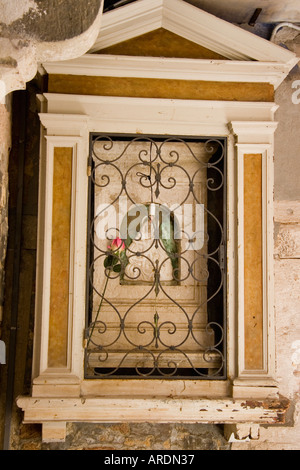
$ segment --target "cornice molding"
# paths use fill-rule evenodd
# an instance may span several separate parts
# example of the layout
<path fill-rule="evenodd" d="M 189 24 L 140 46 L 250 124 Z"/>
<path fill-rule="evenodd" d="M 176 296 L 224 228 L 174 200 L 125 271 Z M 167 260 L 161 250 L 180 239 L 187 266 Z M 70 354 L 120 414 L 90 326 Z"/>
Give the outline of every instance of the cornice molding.
<path fill-rule="evenodd" d="M 160 134 L 163 126 L 164 133 L 176 134 L 180 132 L 187 136 L 191 133 L 205 135 L 228 135 L 228 127 L 230 122 L 231 135 L 238 133 L 250 135 L 251 139 L 247 138 L 246 142 L 250 142 L 256 138 L 261 142 L 269 142 L 269 138 L 265 141 L 265 135 L 275 127 L 274 120 L 274 114 L 278 106 L 271 102 L 249 102 L 163 99 L 96 96 L 90 95 L 77 95 L 45 93 L 44 97 L 47 105 L 47 112 L 40 114 L 41 123 L 48 129 L 48 135 L 81 135 L 86 131 L 92 132 L 101 129 L 105 132 L 112 129 L 116 132 L 125 133 L 155 133 Z M 255 127 L 253 121 L 259 122 Z M 137 130 L 137 121 L 139 126 Z"/>
<path fill-rule="evenodd" d="M 142 78 L 192 80 L 197 81 L 201 80 L 206 81 L 241 82 L 258 83 L 271 83 L 276 89 L 289 72 L 290 66 L 284 63 L 279 63 L 244 61 L 218 60 L 189 59 L 179 58 L 144 57 L 96 54 L 85 54 L 84 56 L 71 60 L 56 62 L 50 62 L 43 64 L 47 74 L 79 75 L 84 76 L 129 77 Z"/>

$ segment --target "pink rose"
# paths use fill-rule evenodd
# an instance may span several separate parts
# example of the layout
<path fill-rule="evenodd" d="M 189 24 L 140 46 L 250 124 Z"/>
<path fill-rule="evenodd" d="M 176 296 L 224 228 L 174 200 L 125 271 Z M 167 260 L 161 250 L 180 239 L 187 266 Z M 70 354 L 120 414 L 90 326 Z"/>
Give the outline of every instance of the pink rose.
<path fill-rule="evenodd" d="M 125 243 L 118 237 L 114 239 L 110 246 L 108 246 L 108 248 L 114 251 L 120 250 L 119 251 L 121 252 L 125 250 Z"/>

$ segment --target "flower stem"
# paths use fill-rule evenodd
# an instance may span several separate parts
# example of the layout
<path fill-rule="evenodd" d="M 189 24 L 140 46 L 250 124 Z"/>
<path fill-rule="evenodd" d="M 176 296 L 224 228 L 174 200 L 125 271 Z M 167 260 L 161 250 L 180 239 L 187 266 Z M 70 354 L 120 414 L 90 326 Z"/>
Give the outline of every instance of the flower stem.
<path fill-rule="evenodd" d="M 93 334 L 94 329 L 100 312 L 104 298 L 104 297 L 106 290 L 108 284 L 109 276 L 107 276 L 101 299 L 98 310 L 96 315 L 95 320 L 93 324 L 92 330 L 88 340 L 87 345 L 88 346 L 90 341 Z"/>

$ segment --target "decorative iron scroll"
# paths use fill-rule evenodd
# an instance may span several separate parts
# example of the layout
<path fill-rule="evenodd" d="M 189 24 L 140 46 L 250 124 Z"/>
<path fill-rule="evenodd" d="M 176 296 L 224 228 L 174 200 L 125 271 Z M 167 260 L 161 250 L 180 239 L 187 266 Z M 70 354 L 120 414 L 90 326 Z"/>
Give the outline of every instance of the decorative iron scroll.
<path fill-rule="evenodd" d="M 226 138 L 212 138 L 112 135 L 93 133 L 90 140 L 90 170 L 88 221 L 87 313 L 85 335 L 85 378 L 163 378 L 226 379 L 226 265 Z"/>

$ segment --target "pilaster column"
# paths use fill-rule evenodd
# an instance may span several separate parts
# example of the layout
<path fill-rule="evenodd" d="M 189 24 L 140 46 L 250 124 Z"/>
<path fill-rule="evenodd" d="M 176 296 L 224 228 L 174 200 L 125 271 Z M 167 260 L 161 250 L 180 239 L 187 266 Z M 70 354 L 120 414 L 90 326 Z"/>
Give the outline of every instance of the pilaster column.
<path fill-rule="evenodd" d="M 63 116 L 40 114 L 43 127 L 40 164 L 38 251 L 37 273 L 35 341 L 34 345 L 33 396 L 55 396 L 59 395 L 78 396 L 83 372 L 83 335 L 85 316 L 85 277 L 86 231 L 81 227 L 86 224 L 87 198 L 87 167 L 88 145 L 87 117 L 83 116 L 73 116 L 67 123 Z"/>
<path fill-rule="evenodd" d="M 273 136 L 277 126 L 276 122 L 232 122 L 230 128 L 235 137 L 236 159 L 237 191 L 237 295 L 236 341 L 237 361 L 236 375 L 233 385 L 233 397 L 260 397 L 276 395 L 275 368 L 275 347 L 274 338 L 275 332 L 273 294 Z"/>

